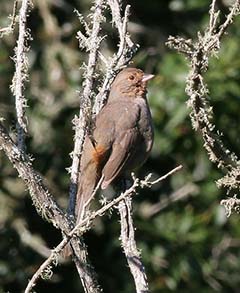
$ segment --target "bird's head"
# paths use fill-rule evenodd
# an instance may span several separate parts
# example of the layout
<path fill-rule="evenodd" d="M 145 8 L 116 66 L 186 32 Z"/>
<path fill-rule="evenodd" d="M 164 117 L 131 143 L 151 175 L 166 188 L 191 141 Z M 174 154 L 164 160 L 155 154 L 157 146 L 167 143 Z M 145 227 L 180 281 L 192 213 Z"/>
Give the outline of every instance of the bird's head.
<path fill-rule="evenodd" d="M 130 98 L 145 97 L 147 90 L 147 82 L 155 76 L 151 74 L 145 74 L 142 70 L 135 68 L 126 68 L 119 72 L 114 81 L 112 85 L 110 94 L 109 99 L 117 99 L 120 95 L 127 98 L 129 97 Z"/>

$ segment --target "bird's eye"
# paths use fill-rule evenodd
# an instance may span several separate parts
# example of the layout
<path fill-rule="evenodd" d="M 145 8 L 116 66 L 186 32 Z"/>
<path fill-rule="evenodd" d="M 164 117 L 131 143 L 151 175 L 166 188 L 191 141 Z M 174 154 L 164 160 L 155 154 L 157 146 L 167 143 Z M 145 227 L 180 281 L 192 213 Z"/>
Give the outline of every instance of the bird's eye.
<path fill-rule="evenodd" d="M 134 81 L 135 77 L 134 75 L 130 75 L 128 79 L 132 81 L 133 79 Z"/>

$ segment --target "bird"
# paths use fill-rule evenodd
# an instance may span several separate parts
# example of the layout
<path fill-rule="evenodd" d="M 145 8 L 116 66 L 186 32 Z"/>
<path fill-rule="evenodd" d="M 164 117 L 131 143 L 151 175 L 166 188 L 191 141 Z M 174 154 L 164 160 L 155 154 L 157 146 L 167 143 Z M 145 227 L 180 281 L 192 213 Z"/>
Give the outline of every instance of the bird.
<path fill-rule="evenodd" d="M 112 84 L 107 102 L 100 112 L 96 115 L 95 126 L 91 136 L 87 134 L 83 146 L 83 150 L 81 158 L 75 209 L 76 226 L 82 220 L 93 195 L 95 188 L 102 177 L 101 188 L 104 190 L 118 179 L 123 177 L 142 166 L 148 157 L 152 148 L 154 136 L 152 119 L 150 110 L 147 99 L 147 82 L 154 77 L 154 75 L 145 73 L 140 69 L 127 67 L 118 73 Z"/>

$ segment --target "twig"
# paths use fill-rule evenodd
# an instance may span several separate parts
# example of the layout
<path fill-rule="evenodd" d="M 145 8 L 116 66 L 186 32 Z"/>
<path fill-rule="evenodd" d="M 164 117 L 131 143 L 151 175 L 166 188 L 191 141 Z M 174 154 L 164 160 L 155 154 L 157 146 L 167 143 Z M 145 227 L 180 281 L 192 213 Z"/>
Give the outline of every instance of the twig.
<path fill-rule="evenodd" d="M 148 187 L 151 187 L 156 184 L 159 183 L 159 182 L 164 180 L 171 175 L 183 168 L 183 167 L 184 166 L 180 165 L 170 171 L 164 175 L 160 177 L 154 181 L 149 181 L 148 178 L 144 181 L 142 181 L 142 184 L 147 184 Z"/>
<path fill-rule="evenodd" d="M 102 216 L 113 207 L 118 205 L 121 201 L 129 197 L 131 197 L 137 194 L 137 188 L 143 188 L 149 186 L 154 182 L 159 182 L 165 179 L 169 176 L 173 174 L 182 168 L 182 166 L 178 166 L 166 174 L 155 181 L 151 182 L 149 176 L 142 180 L 135 178 L 131 187 L 110 202 L 108 203 L 98 210 L 93 212 L 87 216 L 71 231 L 65 237 L 52 252 L 50 256 L 40 267 L 29 282 L 27 287 L 25 293 L 31 292 L 32 288 L 35 286 L 36 282 L 41 276 L 44 271 L 49 271 L 49 267 L 55 262 L 59 254 L 67 244 L 73 237 L 78 236 L 78 237 L 82 235 L 91 228 L 94 219 L 99 216 Z"/>
<path fill-rule="evenodd" d="M 104 175 L 101 176 L 103 177 L 101 177 L 92 193 L 90 198 L 89 199 L 89 200 L 84 203 L 83 211 L 81 215 L 80 221 L 81 221 L 87 211 L 87 207 L 88 207 L 92 199 L 93 199 L 100 188 L 101 185 L 104 179 Z"/>
<path fill-rule="evenodd" d="M 141 254 L 137 247 L 135 239 L 135 235 L 132 217 L 131 212 L 132 214 L 132 203 L 131 198 L 127 197 L 119 203 L 118 208 L 120 214 L 121 224 L 121 236 L 120 238 L 125 255 L 132 275 L 134 279 L 136 290 L 137 293 L 145 293 L 149 292 L 148 284 L 144 266 L 141 260 Z"/>
<path fill-rule="evenodd" d="M 210 16 L 209 23 L 209 33 L 212 34 L 213 34 L 216 27 L 216 23 L 218 18 L 219 12 L 216 13 L 215 11 L 216 5 L 216 0 L 212 0 L 212 2 L 210 6 L 210 10 L 209 12 Z"/>
<path fill-rule="evenodd" d="M 126 6 L 123 19 L 122 20 L 121 13 L 121 5 L 120 1 L 116 0 L 108 0 L 108 3 L 110 7 L 112 15 L 112 21 L 116 28 L 117 28 L 120 40 L 119 49 L 117 53 L 119 59 L 118 62 L 121 63 L 121 59 L 120 59 L 124 54 L 123 55 L 124 50 L 128 50 L 128 48 L 133 48 L 134 44 L 130 38 L 130 37 L 127 31 L 128 20 L 130 12 L 130 5 Z"/>
<path fill-rule="evenodd" d="M 235 16 L 239 15 L 240 11 L 240 1 L 238 0 L 237 1 L 236 0 L 230 10 L 229 14 L 228 14 L 226 19 L 224 23 L 220 26 L 218 34 L 217 33 L 218 38 L 221 38 L 229 26 L 233 21 L 234 16 Z"/>
<path fill-rule="evenodd" d="M 227 198 L 228 199 L 221 200 L 220 204 L 224 206 L 225 208 L 226 213 L 227 217 L 231 217 L 229 216 L 233 213 L 231 212 L 235 212 L 239 214 L 240 214 L 240 200 L 235 194 L 235 196 Z"/>
<path fill-rule="evenodd" d="M 63 230 L 68 231 L 68 225 L 65 219 L 65 215 L 64 214 L 57 204 L 47 188 L 43 183 L 43 180 L 39 174 L 33 169 L 31 160 L 25 153 L 21 151 L 13 141 L 1 123 L 0 124 L 0 148 L 4 151 L 6 155 L 12 163 L 14 168 L 16 168 L 20 176 L 25 183 L 29 191 L 37 211 L 43 218 L 51 222 L 54 226 L 58 228 L 62 226 Z"/>
<path fill-rule="evenodd" d="M 3 28 L 0 29 L 0 37 L 1 39 L 4 35 L 9 34 L 13 32 L 15 27 L 17 14 L 18 0 L 17 0 L 14 2 L 12 14 L 10 18 L 11 18 L 11 22 L 7 27 Z"/>
<path fill-rule="evenodd" d="M 15 50 L 16 56 L 14 57 L 15 65 L 15 73 L 12 82 L 11 89 L 15 98 L 15 103 L 17 118 L 17 122 L 16 126 L 17 130 L 17 142 L 18 146 L 21 150 L 25 150 L 25 136 L 27 132 L 27 118 L 25 113 L 27 105 L 27 101 L 24 95 L 24 87 L 28 77 L 28 60 L 26 54 L 28 50 L 27 41 L 31 39 L 31 37 L 26 25 L 27 21 L 28 11 L 32 4 L 30 0 L 22 0 L 22 3 L 19 14 L 19 33 L 17 43 Z"/>
<path fill-rule="evenodd" d="M 141 256 L 140 252 L 137 248 L 135 237 L 133 221 L 132 216 L 132 205 L 130 197 L 126 197 L 119 203 L 118 208 L 120 216 L 121 230 L 121 237 L 120 237 L 122 245 L 129 267 L 134 280 L 135 285 L 137 293 L 145 293 L 149 292 L 148 284 L 144 266 L 141 260 Z M 154 185 L 165 179 L 172 174 L 176 172 L 182 168 L 181 164 L 163 176 L 154 181 L 150 181 L 151 175 L 150 173 L 145 179 L 140 181 L 140 185 L 143 189 L 145 186 L 149 188 Z"/>
<path fill-rule="evenodd" d="M 95 102 L 93 108 L 93 114 L 96 115 L 101 109 L 106 102 L 108 93 L 110 89 L 111 84 L 117 72 L 129 63 L 139 47 L 131 41 L 127 28 L 130 11 L 130 5 L 127 5 L 125 9 L 123 19 L 121 16 L 121 1 L 115 0 L 107 0 L 110 7 L 112 15 L 112 21 L 113 25 L 117 28 L 119 36 L 120 42 L 118 46 L 118 50 L 109 61 L 106 67 L 106 71 L 104 80 L 100 90 L 95 99 Z"/>

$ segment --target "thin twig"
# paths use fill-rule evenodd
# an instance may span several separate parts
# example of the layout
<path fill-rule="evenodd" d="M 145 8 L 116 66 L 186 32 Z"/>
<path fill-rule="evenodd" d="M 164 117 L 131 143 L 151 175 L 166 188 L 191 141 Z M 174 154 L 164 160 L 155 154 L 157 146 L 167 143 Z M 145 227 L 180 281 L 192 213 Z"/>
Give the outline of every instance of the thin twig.
<path fill-rule="evenodd" d="M 17 14 L 18 0 L 14 1 L 14 2 L 12 14 L 10 18 L 11 18 L 11 23 L 6 27 L 0 29 L 0 38 L 1 38 L 5 35 L 9 34 L 13 32 L 15 27 Z"/>
<path fill-rule="evenodd" d="M 209 30 L 210 34 L 214 33 L 214 30 L 216 26 L 216 22 L 218 17 L 218 14 L 215 13 L 216 5 L 216 0 L 213 0 L 210 6 L 210 10 L 209 12 L 210 16 L 209 23 Z"/>
<path fill-rule="evenodd" d="M 176 172 L 183 168 L 183 167 L 184 166 L 180 165 L 175 168 L 171 170 L 171 171 L 155 180 L 156 181 L 148 181 L 150 182 L 146 181 L 146 182 L 148 185 L 150 187 L 164 180 L 171 175 Z"/>
<path fill-rule="evenodd" d="M 240 0 L 236 0 L 230 10 L 229 14 L 228 14 L 226 19 L 224 23 L 220 26 L 219 31 L 217 34 L 217 37 L 220 39 L 223 35 L 229 26 L 233 21 L 233 17 L 237 15 L 239 15 L 240 11 Z"/>

